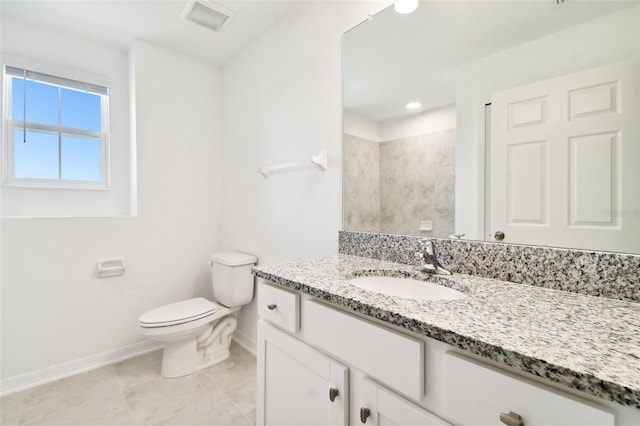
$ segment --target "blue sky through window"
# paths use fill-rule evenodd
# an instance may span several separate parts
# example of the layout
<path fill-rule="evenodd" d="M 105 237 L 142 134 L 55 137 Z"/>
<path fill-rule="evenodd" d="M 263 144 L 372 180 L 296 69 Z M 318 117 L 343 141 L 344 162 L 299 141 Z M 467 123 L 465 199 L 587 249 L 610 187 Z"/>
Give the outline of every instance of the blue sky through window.
<path fill-rule="evenodd" d="M 76 180 L 85 181 L 101 181 L 101 148 L 99 139 L 81 135 L 70 135 L 62 133 L 41 131 L 27 128 L 26 141 L 21 124 L 19 129 L 16 125 L 14 144 L 14 157 L 15 177 L 20 178 Z M 37 124 L 98 132 L 102 131 L 101 97 L 98 95 L 48 84 L 27 80 L 25 94 L 25 80 L 18 77 L 12 77 L 12 119 L 21 122 L 25 119 L 24 101 L 26 97 L 26 123 Z"/>
<path fill-rule="evenodd" d="M 58 125 L 58 87 L 27 80 L 26 89 L 26 98 L 27 102 L 26 115 L 26 121 L 50 125 Z M 19 78 L 13 78 L 12 101 L 12 115 L 15 120 L 24 120 L 24 100 L 25 96 L 24 89 L 24 81 Z"/>
<path fill-rule="evenodd" d="M 14 158 L 15 176 L 21 178 L 54 179 L 59 179 L 58 158 L 58 135 L 54 133 L 49 133 L 30 131 L 26 133 L 28 143 L 23 143 L 23 129 L 15 128 L 15 135 Z"/>
<path fill-rule="evenodd" d="M 77 180 L 96 181 L 100 181 L 100 141 L 96 139 L 74 137 L 63 135 L 61 143 L 62 175 L 62 179 Z"/>
<path fill-rule="evenodd" d="M 101 131 L 101 101 L 100 96 L 84 92 L 63 88 L 61 88 L 61 126 L 93 131 Z"/>

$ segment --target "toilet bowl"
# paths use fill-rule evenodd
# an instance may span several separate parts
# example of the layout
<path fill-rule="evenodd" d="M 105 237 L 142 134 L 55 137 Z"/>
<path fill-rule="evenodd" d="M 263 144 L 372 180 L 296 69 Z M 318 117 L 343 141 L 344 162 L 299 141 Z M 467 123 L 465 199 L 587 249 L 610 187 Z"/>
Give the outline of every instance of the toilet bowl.
<path fill-rule="evenodd" d="M 225 360 L 229 355 L 229 346 L 238 321 L 233 314 L 252 300 L 254 284 L 251 268 L 258 260 L 253 256 L 241 253 L 221 253 L 212 256 L 211 271 L 213 291 L 216 302 L 199 297 L 168 304 L 143 313 L 138 320 L 141 334 L 152 340 L 160 342 L 164 345 L 161 373 L 162 377 L 178 377 L 187 375 Z"/>

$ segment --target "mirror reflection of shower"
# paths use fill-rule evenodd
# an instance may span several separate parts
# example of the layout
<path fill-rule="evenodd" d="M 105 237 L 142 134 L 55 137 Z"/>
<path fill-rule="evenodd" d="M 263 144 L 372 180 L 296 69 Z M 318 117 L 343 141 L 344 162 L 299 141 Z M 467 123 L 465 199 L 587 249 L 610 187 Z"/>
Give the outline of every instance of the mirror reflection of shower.
<path fill-rule="evenodd" d="M 446 237 L 454 232 L 455 203 L 453 195 L 455 190 L 455 108 L 449 107 L 390 122 L 383 126 L 377 126 L 356 115 L 345 114 L 345 130 L 343 144 L 344 229 L 438 237 Z"/>

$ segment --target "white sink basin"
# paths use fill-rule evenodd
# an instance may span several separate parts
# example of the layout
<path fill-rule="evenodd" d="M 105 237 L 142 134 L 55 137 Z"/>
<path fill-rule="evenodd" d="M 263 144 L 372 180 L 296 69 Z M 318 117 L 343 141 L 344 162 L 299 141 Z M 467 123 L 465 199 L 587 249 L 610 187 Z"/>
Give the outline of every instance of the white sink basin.
<path fill-rule="evenodd" d="M 390 296 L 405 298 L 425 300 L 453 300 L 465 298 L 466 294 L 452 288 L 426 281 L 415 279 L 384 276 L 363 276 L 350 279 L 350 283 L 360 288 Z"/>

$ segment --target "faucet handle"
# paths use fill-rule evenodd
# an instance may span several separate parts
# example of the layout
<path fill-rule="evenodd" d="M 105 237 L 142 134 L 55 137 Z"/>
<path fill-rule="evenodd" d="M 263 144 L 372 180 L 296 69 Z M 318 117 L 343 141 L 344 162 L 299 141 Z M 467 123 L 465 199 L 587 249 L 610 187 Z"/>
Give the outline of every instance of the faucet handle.
<path fill-rule="evenodd" d="M 435 247 L 434 243 L 432 239 L 425 239 L 423 240 L 424 248 L 423 250 L 429 255 L 435 255 Z"/>
<path fill-rule="evenodd" d="M 425 238 L 420 241 L 423 246 L 420 251 L 416 252 L 416 258 L 420 261 L 420 265 L 414 268 L 422 272 L 443 274 L 448 275 L 452 274 L 449 270 L 445 269 L 439 262 L 437 258 L 435 244 L 433 239 Z"/>

